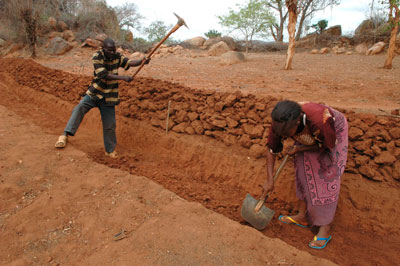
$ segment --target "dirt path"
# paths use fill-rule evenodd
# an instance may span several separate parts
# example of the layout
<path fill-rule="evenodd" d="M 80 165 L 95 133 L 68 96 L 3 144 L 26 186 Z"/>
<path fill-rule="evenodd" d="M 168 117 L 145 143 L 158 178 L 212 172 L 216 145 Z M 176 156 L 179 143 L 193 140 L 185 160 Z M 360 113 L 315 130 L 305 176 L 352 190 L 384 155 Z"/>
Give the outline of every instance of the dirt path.
<path fill-rule="evenodd" d="M 197 202 L 236 221 L 243 223 L 239 214 L 239 209 L 246 192 L 254 194 L 260 193 L 260 187 L 264 174 L 264 159 L 254 160 L 247 157 L 248 151 L 237 145 L 227 146 L 220 142 L 205 136 L 192 136 L 171 132 L 166 136 L 163 130 L 152 127 L 151 123 L 118 116 L 118 150 L 123 156 L 115 161 L 104 159 L 98 111 L 92 111 L 87 117 L 77 136 L 71 140 L 71 146 L 82 151 L 96 162 L 131 173 L 148 177 L 187 200 Z M 313 237 L 311 231 L 285 226 L 274 220 L 263 233 L 267 236 L 280 238 L 291 245 L 315 255 L 343 265 L 391 265 L 396 263 L 398 256 L 392 247 L 398 245 L 399 226 L 396 222 L 399 218 L 395 210 L 399 209 L 399 185 L 394 181 L 379 183 L 364 179 L 359 176 L 347 173 L 344 177 L 338 212 L 335 220 L 334 239 L 323 252 L 309 250 L 306 243 Z M 54 136 L 54 141 L 63 128 L 77 99 L 77 93 L 87 84 L 77 84 L 79 77 L 67 73 L 38 68 L 29 63 L 25 62 L 32 70 L 32 76 L 18 76 L 22 71 L 21 66 L 16 66 L 16 71 L 0 72 L 2 83 L 0 94 L 0 103 L 24 118 L 36 124 L 45 132 Z M 276 189 L 269 204 L 278 214 L 294 213 L 295 199 L 294 194 L 293 171 L 290 164 L 276 185 Z M 53 89 L 42 85 L 42 79 L 51 80 L 52 86 L 58 89 L 56 97 L 53 93 Z M 68 88 L 67 93 L 59 87 Z M 375 249 L 376 253 L 368 252 Z"/>
<path fill-rule="evenodd" d="M 192 51 L 179 56 L 170 55 L 153 59 L 150 65 L 144 67 L 138 76 L 142 76 L 179 83 L 193 89 L 210 89 L 220 91 L 228 91 L 237 90 L 258 95 L 273 96 L 279 98 L 287 98 L 299 101 L 306 101 L 323 102 L 334 107 L 381 114 L 387 114 L 396 109 L 400 109 L 400 78 L 400 60 L 393 60 L 393 70 L 382 69 L 385 59 L 384 54 L 374 56 L 354 55 L 319 54 L 313 55 L 305 52 L 295 54 L 292 71 L 284 71 L 285 54 L 273 53 L 250 53 L 246 62 L 233 65 L 220 65 L 218 57 L 206 57 L 206 51 Z M 66 56 L 38 58 L 38 62 L 51 68 L 64 70 L 73 73 L 83 73 L 87 75 L 92 75 L 92 65 L 89 59 L 94 50 L 86 49 L 76 49 Z"/>

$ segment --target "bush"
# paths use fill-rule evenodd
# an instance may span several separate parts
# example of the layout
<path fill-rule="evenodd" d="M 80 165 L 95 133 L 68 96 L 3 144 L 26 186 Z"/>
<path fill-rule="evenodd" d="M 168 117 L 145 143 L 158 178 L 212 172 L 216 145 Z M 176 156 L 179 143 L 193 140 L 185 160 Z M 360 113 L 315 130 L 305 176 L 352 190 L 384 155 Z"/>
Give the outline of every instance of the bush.
<path fill-rule="evenodd" d="M 149 52 L 153 44 L 153 43 L 148 41 L 143 38 L 134 38 L 133 42 L 132 47 L 134 51 L 138 51 L 144 53 L 145 53 Z"/>
<path fill-rule="evenodd" d="M 221 37 L 222 33 L 221 33 L 216 30 L 212 30 L 214 29 L 210 30 L 206 33 L 204 35 L 208 38 L 212 38 Z"/>
<path fill-rule="evenodd" d="M 320 34 L 326 29 L 328 25 L 328 21 L 326 20 L 321 20 L 319 21 L 315 24 L 314 24 L 310 26 L 316 30 L 318 34 Z"/>
<path fill-rule="evenodd" d="M 80 11 L 77 16 L 75 24 L 78 30 L 76 36 L 79 36 L 80 40 L 82 38 L 92 37 L 98 33 L 104 33 L 108 36 L 113 38 L 117 40 L 121 37 L 117 18 L 115 13 L 113 9 L 108 7 L 104 2 L 98 2 L 95 4 L 87 7 Z"/>

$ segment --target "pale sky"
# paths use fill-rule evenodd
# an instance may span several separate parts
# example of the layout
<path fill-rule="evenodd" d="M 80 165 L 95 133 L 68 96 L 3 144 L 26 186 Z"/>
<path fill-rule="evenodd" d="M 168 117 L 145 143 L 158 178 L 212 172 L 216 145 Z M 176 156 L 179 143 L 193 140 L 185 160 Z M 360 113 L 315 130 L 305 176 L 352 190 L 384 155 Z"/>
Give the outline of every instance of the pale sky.
<path fill-rule="evenodd" d="M 113 7 L 122 5 L 125 3 L 134 3 L 138 8 L 139 13 L 146 18 L 142 22 L 142 26 L 147 27 L 152 21 L 161 20 L 167 25 L 175 25 L 177 20 L 173 13 L 175 12 L 185 20 L 190 29 L 182 27 L 170 37 L 181 41 L 198 36 L 204 37 L 204 33 L 212 29 L 218 30 L 219 32 L 228 33 L 219 25 L 217 16 L 227 14 L 230 8 L 235 9 L 237 4 L 243 4 L 247 2 L 246 0 L 152 0 L 107 0 L 107 4 Z M 328 20 L 328 27 L 336 25 L 341 25 L 343 34 L 351 34 L 361 22 L 366 18 L 369 9 L 368 5 L 372 0 L 342 0 L 340 5 L 333 8 L 329 8 L 314 15 L 312 24 L 324 19 Z"/>

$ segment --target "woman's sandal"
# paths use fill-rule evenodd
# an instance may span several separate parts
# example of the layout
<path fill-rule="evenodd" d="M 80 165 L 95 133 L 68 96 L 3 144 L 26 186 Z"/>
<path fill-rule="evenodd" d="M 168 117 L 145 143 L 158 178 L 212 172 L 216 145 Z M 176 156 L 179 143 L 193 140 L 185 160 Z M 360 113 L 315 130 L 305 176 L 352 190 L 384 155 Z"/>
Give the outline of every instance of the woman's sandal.
<path fill-rule="evenodd" d="M 315 235 L 312 241 L 309 242 L 309 247 L 315 249 L 324 249 L 329 241 L 331 240 L 332 236 L 330 236 L 327 238 L 320 238 Z M 318 246 L 312 243 L 315 243 L 317 241 L 325 241 L 324 245 L 320 246 Z"/>
<path fill-rule="evenodd" d="M 56 143 L 55 142 L 55 147 L 58 148 L 64 148 L 66 146 L 68 138 L 66 135 L 63 135 L 59 136 L 59 137 Z"/>
<path fill-rule="evenodd" d="M 293 224 L 299 226 L 303 228 L 308 228 L 308 225 L 304 225 L 298 222 L 289 216 L 280 215 L 278 219 L 280 221 L 283 223 L 288 224 Z M 287 222 L 283 220 L 284 216 L 287 220 L 291 221 L 289 222 Z"/>

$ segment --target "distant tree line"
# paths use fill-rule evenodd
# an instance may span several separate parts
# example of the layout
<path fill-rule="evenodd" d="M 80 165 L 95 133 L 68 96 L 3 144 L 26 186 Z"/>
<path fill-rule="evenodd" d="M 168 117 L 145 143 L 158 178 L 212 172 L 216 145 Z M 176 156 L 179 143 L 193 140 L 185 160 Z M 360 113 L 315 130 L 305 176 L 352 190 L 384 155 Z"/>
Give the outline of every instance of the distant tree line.
<path fill-rule="evenodd" d="M 65 22 L 69 29 L 73 30 L 77 39 L 82 41 L 89 37 L 93 37 L 99 33 L 103 33 L 128 46 L 138 45 L 137 50 L 146 50 L 152 43 L 161 39 L 172 26 L 168 25 L 161 21 L 156 21 L 152 23 L 147 27 L 142 27 L 141 23 L 144 18 L 138 11 L 138 7 L 133 3 L 126 3 L 120 6 L 114 7 L 109 6 L 105 0 L 0 0 L 0 23 L 5 26 L 0 28 L 0 38 L 7 39 L 16 42 L 20 42 L 28 44 L 32 49 L 32 57 L 36 54 L 35 48 L 36 44 L 41 43 L 41 37 L 53 30 L 49 27 L 48 20 L 51 16 L 57 20 Z M 140 33 L 147 38 L 134 38 L 135 42 L 126 37 L 133 34 L 132 32 Z M 170 38 L 167 42 L 174 42 Z"/>
<path fill-rule="evenodd" d="M 254 37 L 263 37 L 272 36 L 275 41 L 282 42 L 284 29 L 286 26 L 288 31 L 289 41 L 285 70 L 291 69 L 291 63 L 294 55 L 295 41 L 300 39 L 305 28 L 314 28 L 319 35 L 325 30 L 328 24 L 327 20 L 320 20 L 315 24 L 308 26 L 315 13 L 328 7 L 333 7 L 340 4 L 341 0 L 247 0 L 245 4 L 237 5 L 235 10 L 230 8 L 227 14 L 218 16 L 220 24 L 231 32 L 239 32 L 241 36 L 246 42 L 246 52 L 250 46 Z M 391 34 L 387 59 L 384 68 L 392 68 L 392 60 L 394 56 L 395 44 L 399 26 L 399 8 L 400 0 L 376 0 L 377 4 L 384 8 L 378 11 L 387 10 L 383 12 L 377 12 L 374 8 L 375 0 L 371 0 L 371 12 L 370 19 L 375 23 L 382 23 L 388 21 Z"/>

